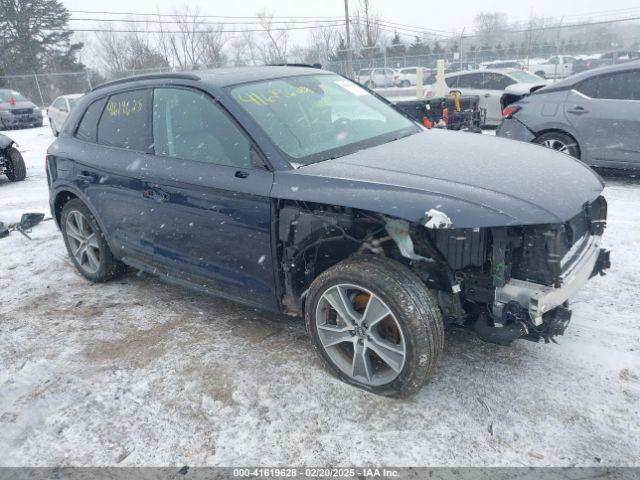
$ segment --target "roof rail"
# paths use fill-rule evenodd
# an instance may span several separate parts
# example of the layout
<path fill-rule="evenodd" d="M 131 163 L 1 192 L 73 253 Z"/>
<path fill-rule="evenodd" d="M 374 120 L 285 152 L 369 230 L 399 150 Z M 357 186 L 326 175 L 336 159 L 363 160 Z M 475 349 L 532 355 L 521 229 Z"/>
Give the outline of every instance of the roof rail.
<path fill-rule="evenodd" d="M 305 67 L 318 69 L 322 69 L 322 65 L 319 63 L 310 64 L 300 63 L 276 63 L 272 64 L 265 65 L 267 66 L 280 66 L 301 67 Z"/>
<path fill-rule="evenodd" d="M 118 84 L 131 82 L 141 80 L 166 79 L 200 80 L 200 77 L 191 73 L 182 73 L 168 72 L 166 73 L 157 73 L 137 75 L 127 77 L 111 81 L 105 82 L 94 87 L 90 90 L 92 91 Z"/>

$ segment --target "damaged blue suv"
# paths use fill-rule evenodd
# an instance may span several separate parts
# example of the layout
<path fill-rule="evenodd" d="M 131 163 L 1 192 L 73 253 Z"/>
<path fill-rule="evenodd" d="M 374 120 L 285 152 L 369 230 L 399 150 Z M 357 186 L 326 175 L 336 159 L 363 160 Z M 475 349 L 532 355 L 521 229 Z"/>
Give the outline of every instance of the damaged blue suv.
<path fill-rule="evenodd" d="M 93 282 L 109 281 L 130 266 L 176 283 L 250 305 L 305 318 L 310 338 L 329 369 L 344 381 L 379 394 L 404 397 L 418 390 L 429 377 L 443 348 L 445 324 L 468 326 L 486 340 L 506 345 L 518 338 L 547 341 L 564 332 L 571 316 L 567 301 L 589 278 L 609 267 L 608 252 L 599 247 L 607 215 L 601 179 L 577 159 L 538 147 L 484 136 L 425 129 L 376 94 L 338 75 L 312 68 L 282 66 L 224 70 L 191 74 L 162 74 L 123 79 L 96 88 L 82 99 L 47 152 L 47 168 L 51 209 L 77 271 Z"/>

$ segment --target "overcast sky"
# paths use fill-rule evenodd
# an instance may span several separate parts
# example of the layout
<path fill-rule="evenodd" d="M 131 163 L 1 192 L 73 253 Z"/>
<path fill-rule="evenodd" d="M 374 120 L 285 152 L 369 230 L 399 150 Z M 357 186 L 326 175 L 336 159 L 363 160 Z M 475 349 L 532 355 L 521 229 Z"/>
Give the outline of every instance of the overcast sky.
<path fill-rule="evenodd" d="M 468 30 L 473 24 L 473 18 L 480 11 L 498 11 L 506 13 L 511 21 L 527 19 L 531 13 L 541 16 L 566 17 L 568 21 L 584 20 L 584 15 L 601 12 L 609 12 L 608 17 L 628 14 L 640 17 L 640 5 L 637 0 L 609 0 L 605 2 L 601 0 L 538 0 L 534 2 L 526 2 L 515 0 L 458 0 L 454 2 L 426 0 L 371 0 L 373 6 L 383 20 L 435 29 L 459 32 L 466 25 Z M 344 14 L 344 0 L 240 0 L 234 1 L 208 0 L 189 0 L 188 4 L 193 7 L 197 6 L 202 14 L 215 15 L 250 16 L 262 9 L 266 8 L 278 16 L 335 16 Z M 111 0 L 107 2 L 92 0 L 62 0 L 64 5 L 70 10 L 97 10 L 151 13 L 172 13 L 175 7 L 184 3 L 180 0 Z M 350 8 L 356 11 L 359 0 L 349 0 Z M 624 9 L 630 10 L 617 12 Z"/>

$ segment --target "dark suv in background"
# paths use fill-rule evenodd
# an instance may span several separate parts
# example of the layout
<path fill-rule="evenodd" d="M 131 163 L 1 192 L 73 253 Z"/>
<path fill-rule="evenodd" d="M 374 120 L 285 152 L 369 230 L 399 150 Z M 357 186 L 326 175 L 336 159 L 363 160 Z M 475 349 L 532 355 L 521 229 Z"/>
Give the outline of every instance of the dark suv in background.
<path fill-rule="evenodd" d="M 43 120 L 42 111 L 34 103 L 30 101 L 17 91 L 6 89 L 0 89 L 0 129 L 28 127 L 39 127 L 43 125 Z"/>
<path fill-rule="evenodd" d="M 505 344 L 519 338 L 546 341 L 563 333 L 570 319 L 568 300 L 589 278 L 608 267 L 608 253 L 599 247 L 607 211 L 600 178 L 576 159 L 541 148 L 480 135 L 466 135 L 425 129 L 380 97 L 343 77 L 311 67 L 259 67 L 192 74 L 164 74 L 121 80 L 95 89 L 82 99 L 47 152 L 47 169 L 51 208 L 73 262 L 83 276 L 98 283 L 116 277 L 128 265 L 179 284 L 258 307 L 304 317 L 313 343 L 328 367 L 342 380 L 377 393 L 402 396 L 417 391 L 433 370 L 444 343 L 444 324 L 468 326 L 488 341 Z"/>

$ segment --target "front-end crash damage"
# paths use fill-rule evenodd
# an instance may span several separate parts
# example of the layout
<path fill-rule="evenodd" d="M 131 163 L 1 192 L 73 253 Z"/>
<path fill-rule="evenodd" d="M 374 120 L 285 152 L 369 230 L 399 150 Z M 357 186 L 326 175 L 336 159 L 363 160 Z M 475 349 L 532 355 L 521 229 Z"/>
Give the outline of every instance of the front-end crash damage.
<path fill-rule="evenodd" d="M 291 200 L 278 200 L 276 250 L 281 263 L 280 277 L 282 303 L 285 311 L 294 315 L 302 312 L 305 292 L 315 277 L 336 263 L 356 254 L 384 255 L 407 265 L 437 296 L 443 317 L 447 323 L 472 327 L 483 340 L 506 345 L 518 338 L 548 341 L 564 333 L 571 316 L 567 302 L 591 276 L 604 272 L 609 266 L 609 252 L 600 248 L 600 240 L 605 226 L 606 202 L 603 197 L 598 197 L 567 222 L 534 225 L 458 228 L 439 204 L 426 210 L 423 218 L 415 222 L 359 209 Z"/>

